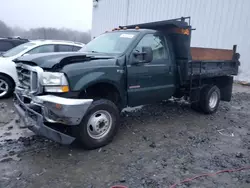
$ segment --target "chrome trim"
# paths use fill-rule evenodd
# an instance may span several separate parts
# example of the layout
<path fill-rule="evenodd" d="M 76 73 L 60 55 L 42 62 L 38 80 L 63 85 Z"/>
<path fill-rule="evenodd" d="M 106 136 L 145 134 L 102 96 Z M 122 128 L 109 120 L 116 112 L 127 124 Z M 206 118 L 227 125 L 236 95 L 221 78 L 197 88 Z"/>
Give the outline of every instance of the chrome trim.
<path fill-rule="evenodd" d="M 30 103 L 25 103 L 26 106 L 38 106 L 41 108 L 42 112 L 42 116 L 44 117 L 45 121 L 53 123 L 61 123 L 67 125 L 78 125 L 87 111 L 89 107 L 92 103 L 94 99 L 72 99 L 60 97 L 52 95 L 50 95 L 34 96 L 27 92 L 27 90 L 20 88 L 17 87 L 15 92 L 18 97 L 23 102 L 25 97 L 30 99 Z"/>
<path fill-rule="evenodd" d="M 19 67 L 21 69 L 25 69 L 29 71 L 30 71 L 30 75 L 26 74 L 21 74 L 23 75 L 30 78 L 29 88 L 25 87 L 21 85 L 19 85 L 20 88 L 24 88 L 31 94 L 39 94 L 43 92 L 43 88 L 41 83 L 40 81 L 42 77 L 42 73 L 44 72 L 42 68 L 38 66 L 31 66 L 26 64 L 20 63 L 16 64 L 17 72 L 18 73 L 21 73 L 18 71 Z M 33 75 L 37 74 L 36 79 L 36 84 L 34 84 L 34 80 L 35 76 Z M 18 75 L 18 81 L 20 78 L 19 74 Z M 34 86 L 35 85 L 37 86 Z"/>
<path fill-rule="evenodd" d="M 35 133 L 39 135 L 44 136 L 46 137 L 62 144 L 71 144 L 75 139 L 75 137 L 71 136 L 59 131 L 45 125 L 43 119 L 44 119 L 43 116 L 32 109 L 21 100 L 21 97 L 20 99 L 17 93 L 16 96 L 16 100 L 14 101 L 14 105 L 16 109 L 17 112 L 23 121 L 26 127 Z M 31 118 L 30 113 L 34 115 Z M 35 115 L 35 119 L 34 117 Z"/>
<path fill-rule="evenodd" d="M 92 99 L 76 99 L 64 98 L 52 95 L 44 95 L 40 96 L 35 96 L 33 97 L 33 101 L 36 102 L 42 103 L 46 102 L 58 104 L 71 106 L 76 105 L 83 105 L 87 103 L 90 103 L 94 100 Z"/>
<path fill-rule="evenodd" d="M 52 95 L 44 95 L 42 96 L 36 96 L 32 97 L 32 102 L 42 107 L 43 115 L 46 121 L 53 123 L 61 123 L 67 125 L 79 125 L 82 119 L 87 111 L 89 107 L 92 103 L 94 99 L 72 99 L 59 97 Z"/>

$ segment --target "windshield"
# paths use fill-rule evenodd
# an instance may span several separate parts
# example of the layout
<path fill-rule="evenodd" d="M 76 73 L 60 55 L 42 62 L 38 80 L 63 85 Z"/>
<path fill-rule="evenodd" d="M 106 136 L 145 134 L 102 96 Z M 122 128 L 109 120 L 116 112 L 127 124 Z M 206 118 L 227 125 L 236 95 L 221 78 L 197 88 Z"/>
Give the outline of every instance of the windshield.
<path fill-rule="evenodd" d="M 9 57 L 14 56 L 27 49 L 31 47 L 31 46 L 35 46 L 37 44 L 33 43 L 29 42 L 30 43 L 25 43 L 15 47 L 9 50 L 2 55 L 4 57 Z"/>
<path fill-rule="evenodd" d="M 103 53 L 112 53 L 110 54 L 122 53 L 127 49 L 128 45 L 132 42 L 133 38 L 137 35 L 138 32 L 109 32 L 111 33 L 106 33 L 99 36 L 94 39 L 84 46 L 80 51 L 83 52 Z"/>

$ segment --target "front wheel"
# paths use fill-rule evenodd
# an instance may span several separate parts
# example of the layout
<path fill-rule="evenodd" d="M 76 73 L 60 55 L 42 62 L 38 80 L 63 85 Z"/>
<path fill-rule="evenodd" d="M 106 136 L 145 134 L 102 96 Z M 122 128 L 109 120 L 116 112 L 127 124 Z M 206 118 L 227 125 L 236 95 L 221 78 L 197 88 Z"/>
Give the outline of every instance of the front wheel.
<path fill-rule="evenodd" d="M 79 126 L 78 140 L 80 141 L 84 148 L 89 149 L 95 149 L 106 145 L 111 142 L 116 134 L 119 127 L 119 111 L 115 104 L 108 100 L 104 99 L 100 99 L 93 102 L 89 108 L 87 113 Z"/>
<path fill-rule="evenodd" d="M 15 87 L 15 85 L 12 80 L 8 77 L 3 75 L 0 75 L 0 99 L 5 98 L 7 98 L 12 95 Z"/>

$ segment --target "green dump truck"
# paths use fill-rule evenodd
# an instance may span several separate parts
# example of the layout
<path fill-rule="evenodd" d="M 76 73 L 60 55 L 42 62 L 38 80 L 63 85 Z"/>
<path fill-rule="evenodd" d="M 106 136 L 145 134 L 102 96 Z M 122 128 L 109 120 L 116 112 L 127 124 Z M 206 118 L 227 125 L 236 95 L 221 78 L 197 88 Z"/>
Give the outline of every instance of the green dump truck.
<path fill-rule="evenodd" d="M 186 17 L 178 19 L 124 26 L 120 26 L 113 30 L 102 34 L 91 41 L 79 52 L 63 53 L 49 53 L 25 56 L 15 60 L 20 84 L 15 88 L 15 108 L 28 128 L 38 134 L 63 144 L 69 144 L 76 140 L 80 141 L 85 148 L 90 149 L 101 147 L 111 142 L 119 127 L 119 119 L 120 113 L 123 108 L 159 102 L 174 97 L 179 98 L 183 97 L 190 102 L 192 109 L 209 114 L 217 111 L 220 101 L 231 101 L 233 76 L 238 74 L 239 60 L 239 55 L 236 51 L 236 45 L 232 49 L 190 48 L 192 28 Z"/>

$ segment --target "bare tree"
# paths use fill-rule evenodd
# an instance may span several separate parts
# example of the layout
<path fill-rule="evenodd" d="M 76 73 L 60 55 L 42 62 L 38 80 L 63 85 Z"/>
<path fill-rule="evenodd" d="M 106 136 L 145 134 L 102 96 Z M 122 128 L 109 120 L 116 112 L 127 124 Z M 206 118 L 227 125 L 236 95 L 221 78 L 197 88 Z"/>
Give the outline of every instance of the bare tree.
<path fill-rule="evenodd" d="M 0 20 L 0 36 L 3 37 L 8 37 L 12 35 L 13 34 L 12 29 L 7 26 L 4 22 Z"/>
<path fill-rule="evenodd" d="M 66 40 L 73 41 L 77 42 L 88 43 L 91 39 L 90 31 L 84 32 L 77 31 L 70 29 L 45 28 L 43 27 L 26 30 L 18 27 L 13 28 L 9 28 L 6 24 L 0 21 L 0 36 L 2 35 L 5 36 L 10 36 L 14 34 L 15 36 L 19 36 L 25 38 L 32 39 L 30 40 L 41 39 L 45 39 L 62 40 Z M 3 30 L 6 33 L 3 35 L 1 31 Z M 1 30 L 1 27 L 2 28 L 4 29 Z"/>

